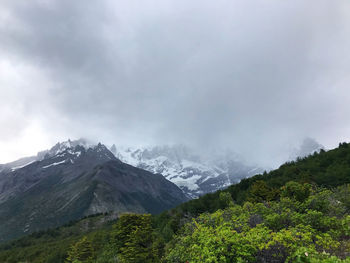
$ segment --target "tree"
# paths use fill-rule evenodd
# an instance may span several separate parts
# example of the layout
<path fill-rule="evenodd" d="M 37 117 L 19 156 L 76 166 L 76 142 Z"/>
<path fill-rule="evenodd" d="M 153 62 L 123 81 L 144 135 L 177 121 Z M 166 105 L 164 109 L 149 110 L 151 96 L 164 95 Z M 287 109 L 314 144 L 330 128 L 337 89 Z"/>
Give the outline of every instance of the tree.
<path fill-rule="evenodd" d="M 250 187 L 248 200 L 252 202 L 258 202 L 269 201 L 275 198 L 276 194 L 276 191 L 268 186 L 265 181 L 259 180 L 258 180 Z"/>
<path fill-rule="evenodd" d="M 293 199 L 297 201 L 302 202 L 310 195 L 311 185 L 309 184 L 302 184 L 292 181 L 291 181 L 281 188 L 281 197 L 287 197 Z"/>
<path fill-rule="evenodd" d="M 71 246 L 69 251 L 68 252 L 68 256 L 67 258 L 68 262 L 75 262 L 73 263 L 80 262 L 88 262 L 92 260 L 93 258 L 94 253 L 91 242 L 88 240 L 86 236 L 83 237 L 83 238 Z"/>
<path fill-rule="evenodd" d="M 219 197 L 220 207 L 221 209 L 233 206 L 234 205 L 232 197 L 230 193 L 228 192 L 220 192 Z"/>
<path fill-rule="evenodd" d="M 121 259 L 121 262 L 138 263 L 157 262 L 157 254 L 154 248 L 153 243 L 153 230 L 151 224 L 151 216 L 147 214 L 143 215 L 131 214 L 123 214 L 119 219 L 115 227 L 114 236 L 115 243 L 119 258 Z"/>

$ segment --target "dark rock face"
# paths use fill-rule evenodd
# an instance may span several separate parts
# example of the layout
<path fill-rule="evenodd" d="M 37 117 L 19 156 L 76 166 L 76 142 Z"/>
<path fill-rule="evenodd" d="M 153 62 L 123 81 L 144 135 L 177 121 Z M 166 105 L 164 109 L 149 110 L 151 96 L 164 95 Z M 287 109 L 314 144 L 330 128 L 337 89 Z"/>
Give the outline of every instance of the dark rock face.
<path fill-rule="evenodd" d="M 104 145 L 100 144 L 90 147 L 71 143 L 65 147 L 56 146 L 35 161 L 23 167 L 17 168 L 7 168 L 0 171 L 0 242 L 12 239 L 25 234 L 51 227 L 55 227 L 90 214 L 113 211 L 120 213 L 126 212 L 157 213 L 175 206 L 187 200 L 185 196 L 177 186 L 158 174 L 154 174 L 126 164 L 117 159 Z"/>

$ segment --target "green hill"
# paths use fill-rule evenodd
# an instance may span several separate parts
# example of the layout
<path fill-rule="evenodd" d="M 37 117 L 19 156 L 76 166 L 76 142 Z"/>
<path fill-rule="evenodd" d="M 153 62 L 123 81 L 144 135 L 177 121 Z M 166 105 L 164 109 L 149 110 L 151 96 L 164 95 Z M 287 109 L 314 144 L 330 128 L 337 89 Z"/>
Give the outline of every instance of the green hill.
<path fill-rule="evenodd" d="M 300 158 L 295 161 L 285 163 L 277 169 L 267 173 L 257 175 L 250 178 L 244 179 L 239 183 L 231 186 L 225 190 L 206 195 L 202 197 L 185 203 L 177 207 L 177 210 L 184 214 L 188 214 L 197 215 L 204 212 L 213 212 L 222 207 L 219 196 L 221 192 L 226 192 L 230 193 L 235 203 L 242 204 L 255 192 L 259 190 L 260 194 L 266 191 L 266 195 L 260 198 L 270 200 L 274 198 L 273 193 L 277 194 L 280 187 L 290 181 L 295 181 L 305 183 L 309 183 L 328 188 L 339 186 L 350 182 L 350 144 L 346 143 L 340 143 L 338 148 L 326 152 L 324 150 L 304 158 Z M 259 181 L 265 181 L 264 189 L 257 189 L 252 186 Z"/>
<path fill-rule="evenodd" d="M 96 251 L 103 243 L 108 242 L 108 235 L 116 218 L 114 214 L 97 214 L 95 215 L 89 216 L 78 221 L 72 221 L 61 227 L 46 230 L 34 233 L 16 240 L 0 245 L 0 262 L 53 262 L 64 262 L 67 256 L 67 252 L 71 244 L 76 242 L 84 236 L 88 236 L 94 242 Z"/>

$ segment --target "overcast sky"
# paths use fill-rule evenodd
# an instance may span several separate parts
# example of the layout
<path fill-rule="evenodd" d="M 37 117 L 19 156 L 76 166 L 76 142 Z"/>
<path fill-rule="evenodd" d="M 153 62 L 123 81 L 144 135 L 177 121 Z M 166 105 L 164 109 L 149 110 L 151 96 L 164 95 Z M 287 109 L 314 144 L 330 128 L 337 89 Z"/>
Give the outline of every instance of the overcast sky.
<path fill-rule="evenodd" d="M 249 160 L 264 165 L 275 165 L 287 158 L 291 148 L 297 147 L 305 137 L 314 138 L 328 148 L 334 147 L 341 141 L 349 141 L 350 129 L 350 0 L 344 0 L 156 0 L 100 0 L 96 1 L 74 0 L 0 0 L 0 163 L 35 153 L 59 141 L 84 137 L 110 144 L 141 145 L 183 143 L 207 152 L 218 147 L 231 148 Z"/>

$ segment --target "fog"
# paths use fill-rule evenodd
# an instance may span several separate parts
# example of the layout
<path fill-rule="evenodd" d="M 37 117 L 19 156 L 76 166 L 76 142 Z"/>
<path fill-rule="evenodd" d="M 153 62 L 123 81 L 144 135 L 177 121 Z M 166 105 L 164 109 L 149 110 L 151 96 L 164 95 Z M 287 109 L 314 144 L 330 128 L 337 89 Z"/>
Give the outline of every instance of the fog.
<path fill-rule="evenodd" d="M 229 149 L 241 155 L 247 160 L 263 166 L 275 167 L 287 159 L 302 143 L 305 138 L 313 138 L 327 148 L 335 147 L 340 141 L 349 141 L 350 127 L 349 119 L 350 111 L 350 2 L 346 0 L 289 0 L 285 1 L 257 0 L 191 0 L 101 1 L 39 0 L 30 1 L 12 0 L 1 0 L 0 8 L 0 164 L 49 147 L 58 141 L 83 137 L 109 144 L 140 146 L 182 143 L 207 154 L 216 149 Z"/>

